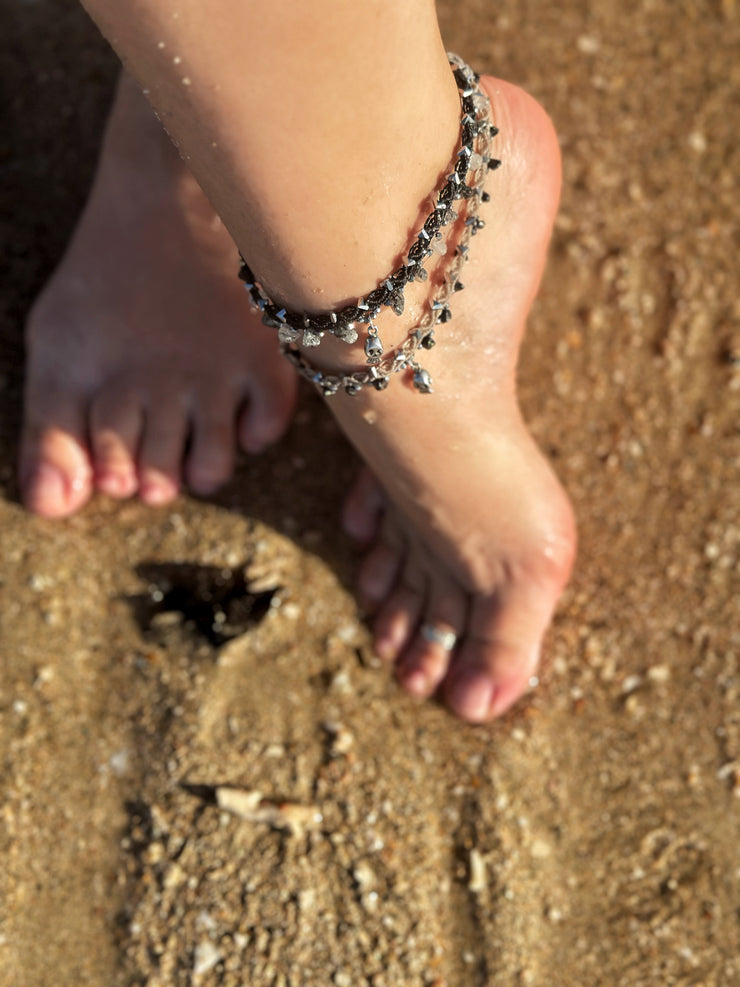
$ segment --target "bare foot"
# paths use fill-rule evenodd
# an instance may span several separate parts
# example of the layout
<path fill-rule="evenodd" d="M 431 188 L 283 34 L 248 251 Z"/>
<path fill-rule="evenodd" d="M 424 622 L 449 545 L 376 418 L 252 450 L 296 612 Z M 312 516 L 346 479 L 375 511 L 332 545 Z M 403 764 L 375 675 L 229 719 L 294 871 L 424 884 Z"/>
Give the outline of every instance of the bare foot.
<path fill-rule="evenodd" d="M 483 722 L 502 713 L 523 693 L 537 666 L 541 641 L 572 566 L 576 542 L 573 516 L 567 497 L 524 426 L 515 397 L 515 367 L 525 320 L 539 283 L 559 195 L 560 156 L 552 124 L 537 103 L 516 87 L 488 78 L 483 82 L 491 97 L 494 120 L 501 132 L 493 146 L 504 165 L 490 175 L 486 186 L 492 200 L 480 212 L 487 225 L 470 243 L 470 260 L 461 277 L 467 289 L 455 295 L 452 320 L 437 329 L 438 344 L 422 361 L 434 380 L 434 395 L 424 396 L 395 379 L 382 394 L 368 387 L 355 397 L 338 394 L 329 405 L 375 475 L 365 474 L 347 500 L 344 523 L 350 535 L 375 539 L 360 571 L 359 584 L 363 599 L 376 608 L 375 643 L 380 656 L 395 663 L 401 684 L 414 695 L 428 697 L 440 687 L 451 710 L 470 722 Z"/>
<path fill-rule="evenodd" d="M 294 404 L 296 387 L 293 372 L 279 353 L 275 335 L 259 323 L 237 278 L 237 250 L 202 192 L 180 160 L 136 85 L 124 76 L 114 105 L 92 193 L 63 261 L 33 307 L 27 326 L 27 367 L 20 472 L 24 501 L 33 512 L 49 517 L 64 517 L 79 509 L 96 489 L 116 498 L 137 494 L 148 504 L 163 504 L 175 498 L 183 481 L 196 493 L 209 494 L 230 477 L 237 442 L 247 451 L 256 453 L 277 439 L 286 427 Z"/>

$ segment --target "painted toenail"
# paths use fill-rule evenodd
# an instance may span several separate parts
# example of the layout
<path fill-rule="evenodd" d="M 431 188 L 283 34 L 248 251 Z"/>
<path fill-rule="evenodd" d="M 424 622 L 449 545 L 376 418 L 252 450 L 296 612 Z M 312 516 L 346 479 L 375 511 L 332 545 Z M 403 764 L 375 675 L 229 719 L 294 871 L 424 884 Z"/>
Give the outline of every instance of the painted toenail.
<path fill-rule="evenodd" d="M 496 687 L 485 670 L 473 668 L 461 668 L 455 675 L 450 684 L 447 691 L 447 696 L 449 703 L 458 714 L 467 719 L 474 722 L 480 722 L 490 717 Z"/>

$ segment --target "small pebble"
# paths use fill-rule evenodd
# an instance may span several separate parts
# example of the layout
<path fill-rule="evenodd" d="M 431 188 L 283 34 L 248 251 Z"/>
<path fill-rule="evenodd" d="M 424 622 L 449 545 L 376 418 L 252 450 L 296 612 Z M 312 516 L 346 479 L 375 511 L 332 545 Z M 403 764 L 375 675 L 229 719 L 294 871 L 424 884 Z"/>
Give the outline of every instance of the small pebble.
<path fill-rule="evenodd" d="M 535 839 L 532 844 L 531 851 L 532 856 L 536 859 L 546 859 L 551 855 L 552 849 L 551 845 L 542 839 Z"/>
<path fill-rule="evenodd" d="M 487 889 L 488 885 L 487 876 L 487 870 L 485 861 L 478 849 L 474 847 L 470 850 L 469 865 L 469 878 L 468 887 L 471 892 L 477 894 Z"/>
<path fill-rule="evenodd" d="M 634 674 L 626 677 L 624 680 L 621 688 L 622 694 L 626 695 L 631 693 L 638 689 L 642 683 L 642 676 Z"/>
<path fill-rule="evenodd" d="M 667 665 L 656 665 L 648 669 L 647 676 L 650 681 L 658 684 L 667 682 L 671 676 L 671 668 Z"/>
<path fill-rule="evenodd" d="M 581 53 L 591 55 L 596 54 L 600 49 L 600 42 L 598 38 L 590 35 L 580 35 L 577 40 L 576 43 L 578 49 Z"/>
<path fill-rule="evenodd" d="M 707 141 L 705 135 L 699 131 L 694 131 L 689 134 L 688 143 L 691 149 L 698 154 L 703 154 L 707 148 Z"/>
<path fill-rule="evenodd" d="M 346 671 L 342 670 L 334 675 L 331 681 L 330 691 L 335 694 L 348 695 L 353 693 L 353 690 L 349 675 Z"/>
<path fill-rule="evenodd" d="M 125 748 L 113 753 L 109 759 L 109 765 L 111 770 L 115 777 L 121 778 L 126 776 L 129 772 L 130 768 L 130 752 Z"/>
<path fill-rule="evenodd" d="M 196 946 L 194 954 L 193 976 L 199 976 L 205 974 L 214 968 L 222 958 L 221 952 L 213 943 L 208 940 L 204 940 Z"/>
<path fill-rule="evenodd" d="M 376 874 L 369 862 L 365 861 L 361 861 L 353 868 L 353 876 L 361 890 L 367 890 L 373 888 L 376 882 Z"/>

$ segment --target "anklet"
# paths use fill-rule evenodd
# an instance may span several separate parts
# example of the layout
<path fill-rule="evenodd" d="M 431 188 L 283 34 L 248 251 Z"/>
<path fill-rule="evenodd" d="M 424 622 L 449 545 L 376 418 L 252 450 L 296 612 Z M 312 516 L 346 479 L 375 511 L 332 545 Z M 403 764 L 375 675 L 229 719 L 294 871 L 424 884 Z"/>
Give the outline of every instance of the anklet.
<path fill-rule="evenodd" d="M 301 376 L 315 384 L 326 397 L 342 390 L 354 395 L 367 385 L 381 391 L 387 387 L 392 374 L 407 370 L 413 371 L 413 385 L 422 393 L 432 393 L 432 379 L 416 360 L 418 348 L 430 349 L 435 345 L 434 327 L 451 319 L 449 300 L 453 293 L 464 288 L 459 277 L 467 257 L 469 239 L 486 224 L 477 215 L 480 204 L 490 198 L 483 188 L 487 171 L 497 169 L 502 163 L 489 155 L 491 143 L 498 131 L 490 120 L 490 102 L 479 86 L 479 77 L 456 55 L 448 54 L 461 100 L 460 143 L 453 169 L 435 195 L 435 204 L 401 265 L 367 295 L 337 311 L 319 314 L 293 311 L 271 300 L 243 257 L 239 276 L 244 282 L 253 308 L 261 314 L 263 323 L 277 330 L 284 354 L 294 365 Z M 421 321 L 398 347 L 387 352 L 384 348 L 375 321 L 383 308 L 389 307 L 399 317 L 404 311 L 404 289 L 409 282 L 427 280 L 429 274 L 423 265 L 430 256 L 450 254 L 443 230 L 459 217 L 452 204 L 463 199 L 465 211 L 464 225 L 439 289 L 428 304 L 428 309 Z M 334 373 L 315 369 L 298 348 L 299 341 L 304 347 L 317 346 L 328 332 L 349 344 L 356 342 L 359 336 L 357 324 L 367 325 L 364 348 L 367 368 L 352 373 Z"/>

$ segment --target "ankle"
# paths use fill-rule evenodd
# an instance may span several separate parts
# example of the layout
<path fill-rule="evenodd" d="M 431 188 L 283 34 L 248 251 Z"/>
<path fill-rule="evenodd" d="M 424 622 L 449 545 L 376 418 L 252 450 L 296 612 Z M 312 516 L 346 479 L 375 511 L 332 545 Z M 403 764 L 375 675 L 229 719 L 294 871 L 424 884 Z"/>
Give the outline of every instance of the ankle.
<path fill-rule="evenodd" d="M 416 361 L 416 353 L 434 346 L 434 327 L 449 320 L 451 295 L 462 287 L 459 278 L 468 250 L 469 240 L 486 222 L 477 216 L 479 206 L 489 198 L 483 187 L 489 169 L 501 163 L 492 156 L 492 140 L 498 129 L 491 123 L 488 98 L 478 85 L 478 77 L 457 58 L 453 62 L 456 89 L 458 128 L 457 150 L 432 191 L 426 193 L 423 211 L 416 223 L 414 236 L 405 236 L 403 249 L 395 256 L 391 269 L 378 278 L 369 292 L 329 312 L 303 312 L 267 294 L 263 283 L 246 262 L 241 273 L 253 302 L 263 313 L 263 321 L 275 328 L 303 375 L 314 381 L 325 394 L 333 394 L 340 386 L 352 394 L 371 383 L 378 390 L 386 388 L 391 376 L 406 369 L 413 370 L 414 383 L 422 392 L 431 390 L 429 378 Z M 315 352 L 321 342 L 323 352 Z"/>

